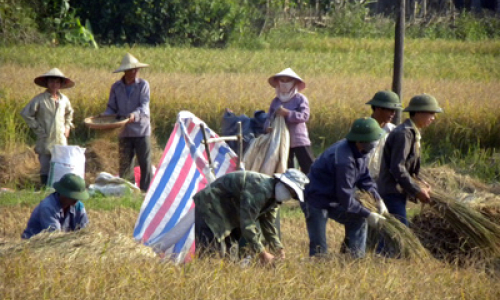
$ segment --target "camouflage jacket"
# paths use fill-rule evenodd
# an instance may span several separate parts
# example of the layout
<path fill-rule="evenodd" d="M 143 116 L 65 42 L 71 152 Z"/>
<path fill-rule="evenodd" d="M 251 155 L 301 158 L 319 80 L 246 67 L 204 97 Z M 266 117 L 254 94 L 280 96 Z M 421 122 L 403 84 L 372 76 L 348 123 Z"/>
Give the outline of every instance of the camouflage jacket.
<path fill-rule="evenodd" d="M 242 236 L 248 243 L 249 247 L 258 253 L 265 249 L 260 240 L 260 234 L 256 222 L 260 222 L 262 233 L 265 239 L 274 250 L 283 248 L 279 238 L 275 222 L 279 206 L 275 199 L 274 194 L 276 179 L 267 175 L 249 171 L 237 171 L 220 177 L 195 195 L 194 200 L 197 210 L 203 217 L 206 223 L 213 233 L 216 239 L 220 242 L 231 233 L 233 229 L 240 228 Z"/>

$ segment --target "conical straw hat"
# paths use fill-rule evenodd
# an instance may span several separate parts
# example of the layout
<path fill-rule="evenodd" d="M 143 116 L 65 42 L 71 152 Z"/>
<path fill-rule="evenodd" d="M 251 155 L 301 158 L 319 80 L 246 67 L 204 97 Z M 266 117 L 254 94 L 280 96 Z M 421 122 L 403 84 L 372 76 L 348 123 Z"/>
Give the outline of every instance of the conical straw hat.
<path fill-rule="evenodd" d="M 48 88 L 47 83 L 47 78 L 50 77 L 55 77 L 63 79 L 60 89 L 64 89 L 73 87 L 75 84 L 72 80 L 66 77 L 65 76 L 58 68 L 53 68 L 46 73 L 37 77 L 34 79 L 34 83 L 42 87 Z"/>
<path fill-rule="evenodd" d="M 129 53 L 127 53 L 122 60 L 120 67 L 112 73 L 116 73 L 123 72 L 132 69 L 150 67 L 149 66 L 148 64 L 140 63 L 137 58 L 136 58 L 132 55 Z"/>
<path fill-rule="evenodd" d="M 299 91 L 303 90 L 306 86 L 305 82 L 290 68 L 288 68 L 272 76 L 268 79 L 269 84 L 273 87 L 275 88 L 278 82 L 274 79 L 277 77 L 290 77 L 295 79 L 299 81 L 299 83 L 297 87 Z"/>

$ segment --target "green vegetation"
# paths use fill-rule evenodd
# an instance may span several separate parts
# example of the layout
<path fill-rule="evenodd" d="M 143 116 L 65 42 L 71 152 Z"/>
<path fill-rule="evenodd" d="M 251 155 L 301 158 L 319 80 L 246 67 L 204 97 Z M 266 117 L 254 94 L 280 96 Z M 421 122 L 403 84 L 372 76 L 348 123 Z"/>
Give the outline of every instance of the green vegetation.
<path fill-rule="evenodd" d="M 229 46 L 242 48 L 259 49 L 266 46 L 277 34 L 288 37 L 299 32 L 325 37 L 378 38 L 392 38 L 394 34 L 393 8 L 387 7 L 381 11 L 375 2 L 354 0 L 350 1 L 267 0 L 201 0 L 189 1 L 145 0 L 94 0 L 80 1 L 58 0 L 0 0 L 0 44 L 22 44 L 35 42 L 55 45 L 68 44 L 97 47 L 97 43 L 104 45 L 132 45 L 140 44 L 220 48 Z M 407 22 L 407 37 L 414 38 L 476 40 L 497 39 L 500 35 L 500 19 L 487 10 L 475 15 L 468 10 L 459 11 L 454 9 L 432 6 L 427 7 L 427 15 L 409 15 Z"/>

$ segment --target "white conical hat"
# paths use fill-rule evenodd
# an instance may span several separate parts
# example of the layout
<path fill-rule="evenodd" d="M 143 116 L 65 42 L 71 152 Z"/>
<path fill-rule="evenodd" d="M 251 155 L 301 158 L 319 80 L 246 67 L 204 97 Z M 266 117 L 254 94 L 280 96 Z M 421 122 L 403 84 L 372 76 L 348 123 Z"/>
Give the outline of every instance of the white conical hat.
<path fill-rule="evenodd" d="M 34 83 L 42 87 L 48 88 L 47 83 L 47 78 L 50 77 L 55 77 L 63 79 L 60 89 L 64 89 L 73 87 L 75 84 L 72 80 L 66 77 L 65 76 L 58 68 L 53 68 L 46 73 L 37 77 L 34 79 Z"/>
<path fill-rule="evenodd" d="M 140 63 L 137 58 L 136 58 L 132 55 L 129 53 L 127 53 L 122 60 L 120 67 L 112 73 L 116 73 L 123 72 L 132 69 L 150 67 L 149 66 L 148 64 Z"/>
<path fill-rule="evenodd" d="M 299 83 L 297 87 L 299 91 L 303 90 L 306 86 L 305 82 L 290 68 L 286 68 L 286 69 L 272 76 L 268 79 L 269 84 L 273 87 L 275 88 L 277 86 L 277 82 L 275 79 L 276 77 L 280 77 L 284 76 L 293 78 L 299 81 Z"/>

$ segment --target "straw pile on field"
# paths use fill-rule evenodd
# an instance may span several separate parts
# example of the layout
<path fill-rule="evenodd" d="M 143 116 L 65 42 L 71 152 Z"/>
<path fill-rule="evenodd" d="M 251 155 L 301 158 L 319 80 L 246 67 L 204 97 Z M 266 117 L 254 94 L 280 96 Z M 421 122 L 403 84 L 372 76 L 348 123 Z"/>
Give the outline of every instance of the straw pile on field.
<path fill-rule="evenodd" d="M 21 188 L 37 187 L 40 183 L 39 172 L 39 163 L 37 155 L 32 148 L 26 147 L 8 153 L 4 152 L 0 152 L 0 186 L 5 186 Z M 94 183 L 95 179 L 100 172 L 107 172 L 114 175 L 118 175 L 118 131 L 112 130 L 113 133 L 103 133 L 97 138 L 80 147 L 86 148 L 85 155 L 85 177 L 87 184 Z M 154 165 L 159 162 L 163 150 L 159 147 L 154 136 L 151 137 L 152 157 L 152 161 Z"/>
<path fill-rule="evenodd" d="M 0 152 L 0 186 L 10 185 L 12 187 L 22 187 L 24 188 L 33 186 L 39 183 L 39 164 L 37 156 L 33 149 L 26 147 L 7 153 L 5 152 Z"/>
<path fill-rule="evenodd" d="M 90 229 L 84 229 L 76 232 L 66 233 L 57 232 L 51 233 L 41 233 L 28 240 L 24 240 L 0 244 L 0 256 L 10 256 L 17 253 L 26 253 L 33 257 L 38 257 L 44 259 L 51 257 L 56 257 L 60 259 L 85 260 L 94 259 L 105 259 L 118 260 L 126 258 L 129 259 L 154 259 L 157 257 L 151 248 L 138 243 L 132 238 L 119 233 L 111 234 L 106 234 Z"/>
<path fill-rule="evenodd" d="M 487 261 L 496 259 L 500 257 L 500 229 L 499 218 L 494 216 L 498 209 L 489 209 L 495 202 L 492 197 L 488 198 L 490 204 L 483 203 L 479 210 L 478 202 L 485 199 L 481 198 L 471 201 L 463 202 L 459 200 L 466 198 L 460 191 L 452 192 L 433 183 L 431 194 L 431 201 L 430 206 L 425 208 L 412 219 L 412 227 L 424 246 L 437 258 L 463 263 L 471 258 Z M 427 172 L 421 175 L 426 182 L 440 183 Z M 465 181 L 471 186 L 479 187 L 474 181 Z M 489 217 L 484 216 L 489 212 Z M 475 197 L 469 196 L 469 200 Z M 487 212 L 485 215 L 480 212 Z"/>
<path fill-rule="evenodd" d="M 386 219 L 376 227 L 369 227 L 367 246 L 370 250 L 375 250 L 379 243 L 382 237 L 384 241 L 384 252 L 391 257 L 397 257 L 421 260 L 430 258 L 429 253 L 420 242 L 416 235 L 406 226 L 397 219 L 391 215 L 385 215 Z M 363 205 L 372 211 L 378 211 L 373 201 L 367 193 L 363 193 L 359 195 L 359 199 L 362 201 Z"/>

